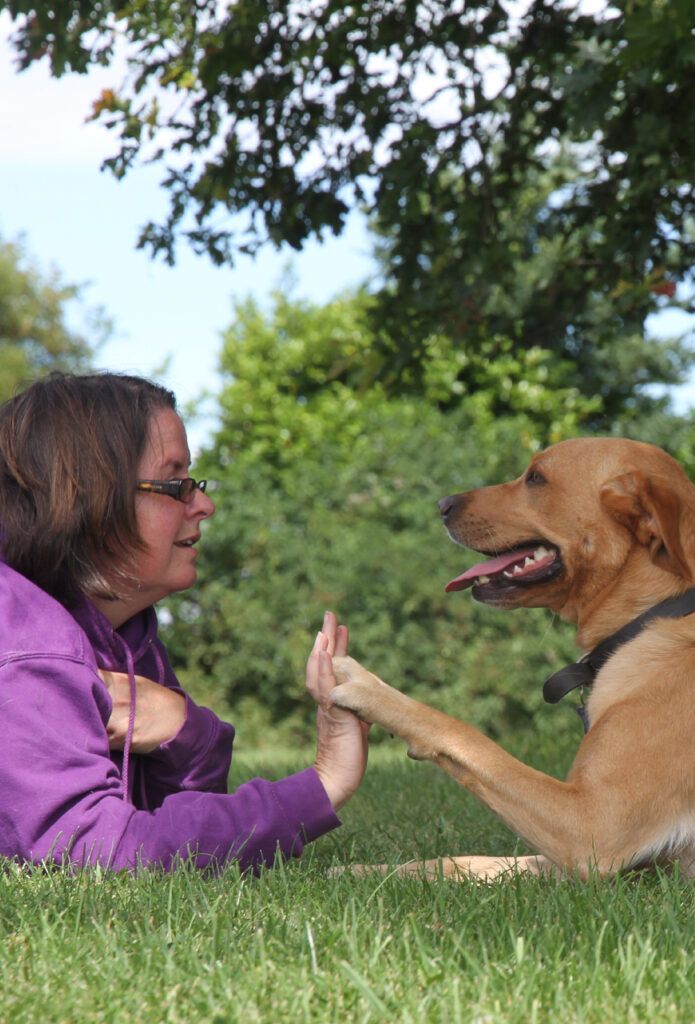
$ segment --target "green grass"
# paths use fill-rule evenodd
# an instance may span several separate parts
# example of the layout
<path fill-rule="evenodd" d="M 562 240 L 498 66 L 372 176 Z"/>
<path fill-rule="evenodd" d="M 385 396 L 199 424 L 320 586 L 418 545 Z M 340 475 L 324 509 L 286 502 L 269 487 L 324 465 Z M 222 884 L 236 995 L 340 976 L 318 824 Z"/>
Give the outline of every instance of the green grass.
<path fill-rule="evenodd" d="M 692 951 L 695 947 L 695 886 L 677 876 L 645 875 L 587 882 L 516 878 L 489 884 L 328 874 L 330 866 L 351 861 L 394 861 L 449 852 L 510 853 L 516 842 L 496 820 L 432 766 L 408 763 L 398 743 L 375 753 L 363 789 L 344 811 L 344 827 L 309 847 L 303 859 L 264 873 L 260 878 L 243 877 L 233 868 L 212 879 L 185 868 L 170 876 L 152 873 L 136 877 L 9 868 L 0 875 L 0 1020 L 10 1022 L 255 1022 L 498 1022 L 684 1022 L 695 1020 L 695 998 L 692 993 Z M 247 758 L 235 769 L 234 784 L 255 773 L 277 777 L 307 761 Z M 542 750 L 533 761 L 543 766 Z"/>

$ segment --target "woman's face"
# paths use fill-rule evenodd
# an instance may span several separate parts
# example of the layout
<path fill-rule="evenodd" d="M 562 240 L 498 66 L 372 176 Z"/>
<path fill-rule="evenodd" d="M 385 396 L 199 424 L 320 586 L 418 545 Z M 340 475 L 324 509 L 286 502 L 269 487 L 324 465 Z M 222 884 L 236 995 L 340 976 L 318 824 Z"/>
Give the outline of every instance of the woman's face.
<path fill-rule="evenodd" d="M 188 588 L 195 582 L 197 550 L 195 546 L 200 538 L 200 522 L 214 513 L 214 504 L 208 496 L 197 489 L 189 502 L 185 503 L 163 494 L 137 492 L 136 497 L 136 513 L 139 532 L 146 549 L 136 555 L 134 575 L 137 581 L 133 597 L 141 609 L 174 592 Z M 179 479 L 189 476 L 190 455 L 184 426 L 178 414 L 165 407 L 154 414 L 150 423 L 148 444 L 138 469 L 138 477 L 143 479 L 164 480 Z"/>

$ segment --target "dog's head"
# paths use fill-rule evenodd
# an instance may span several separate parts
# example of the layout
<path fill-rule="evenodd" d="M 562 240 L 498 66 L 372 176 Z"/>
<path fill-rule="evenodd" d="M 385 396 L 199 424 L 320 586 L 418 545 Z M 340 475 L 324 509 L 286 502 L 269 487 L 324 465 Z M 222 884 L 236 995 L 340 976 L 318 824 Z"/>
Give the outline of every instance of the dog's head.
<path fill-rule="evenodd" d="M 447 590 L 471 588 L 475 600 L 500 607 L 549 607 L 570 621 L 581 621 L 590 605 L 611 596 L 616 604 L 628 605 L 632 614 L 690 586 L 695 578 L 695 490 L 676 461 L 655 446 L 619 439 L 586 439 L 564 441 L 535 456 L 525 473 L 514 481 L 444 498 L 439 503 L 442 518 L 452 540 L 486 555 L 486 561 L 478 562 L 448 585 Z"/>

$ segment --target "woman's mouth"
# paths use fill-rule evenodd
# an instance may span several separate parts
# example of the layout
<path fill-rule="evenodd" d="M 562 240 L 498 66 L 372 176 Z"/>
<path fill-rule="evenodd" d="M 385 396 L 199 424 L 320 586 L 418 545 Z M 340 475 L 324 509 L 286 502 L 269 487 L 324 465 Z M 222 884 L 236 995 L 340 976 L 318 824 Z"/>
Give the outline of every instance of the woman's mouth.
<path fill-rule="evenodd" d="M 181 541 L 175 542 L 174 546 L 186 548 L 191 548 L 197 543 L 200 538 L 200 534 Z"/>

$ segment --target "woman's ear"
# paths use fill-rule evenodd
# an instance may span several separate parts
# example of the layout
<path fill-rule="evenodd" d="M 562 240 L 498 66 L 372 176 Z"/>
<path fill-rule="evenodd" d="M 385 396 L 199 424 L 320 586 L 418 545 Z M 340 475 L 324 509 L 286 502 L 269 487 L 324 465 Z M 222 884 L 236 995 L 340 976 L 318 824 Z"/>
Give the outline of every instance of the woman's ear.
<path fill-rule="evenodd" d="M 681 499 L 669 482 L 662 478 L 650 477 L 640 471 L 633 471 L 615 478 L 603 485 L 600 491 L 600 498 L 604 507 L 615 519 L 632 532 L 638 542 L 647 548 L 652 562 L 660 568 L 689 580 L 693 577 L 684 552 L 681 537 Z"/>

